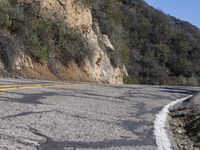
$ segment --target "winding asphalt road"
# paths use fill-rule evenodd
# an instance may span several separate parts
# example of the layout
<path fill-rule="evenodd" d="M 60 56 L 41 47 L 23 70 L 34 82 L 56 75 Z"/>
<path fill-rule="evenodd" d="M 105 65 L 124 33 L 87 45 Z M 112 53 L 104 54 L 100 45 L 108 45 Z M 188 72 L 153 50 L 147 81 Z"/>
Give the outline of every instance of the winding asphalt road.
<path fill-rule="evenodd" d="M 193 89 L 188 88 L 186 89 L 182 88 L 164 87 L 141 85 L 105 85 L 81 83 L 80 84 L 74 83 L 53 82 L 43 81 L 5 79 L 1 78 L 0 83 L 0 149 L 5 150 L 103 150 L 156 150 L 157 148 L 154 133 L 154 122 L 156 115 L 165 105 L 175 100 L 192 94 Z"/>

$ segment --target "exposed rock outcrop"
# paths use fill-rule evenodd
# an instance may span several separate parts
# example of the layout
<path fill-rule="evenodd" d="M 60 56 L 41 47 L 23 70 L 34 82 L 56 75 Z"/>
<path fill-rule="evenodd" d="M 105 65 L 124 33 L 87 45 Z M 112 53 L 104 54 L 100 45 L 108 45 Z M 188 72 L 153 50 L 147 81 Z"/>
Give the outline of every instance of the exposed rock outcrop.
<path fill-rule="evenodd" d="M 17 0 L 17 2 L 23 5 L 27 5 L 29 10 L 35 14 L 42 17 L 54 20 L 62 20 L 65 24 L 67 28 L 71 28 L 75 30 L 84 38 L 87 43 L 89 49 L 92 50 L 91 56 L 85 57 L 80 64 L 74 61 L 70 61 L 67 66 L 62 63 L 56 56 L 57 55 L 55 51 L 51 52 L 49 59 L 45 67 L 49 69 L 51 73 L 58 78 L 67 80 L 68 79 L 86 81 L 91 81 L 104 83 L 117 84 L 122 84 L 124 75 L 119 67 L 113 67 L 107 54 L 110 51 L 115 51 L 114 47 L 111 43 L 108 36 L 101 33 L 97 22 L 93 20 L 93 17 L 90 8 L 81 0 Z M 12 66 L 12 69 L 22 70 L 20 69 L 27 70 L 28 67 L 29 72 L 36 70 L 32 61 L 30 57 L 25 54 L 23 44 L 17 44 L 22 46 L 14 48 L 9 46 L 6 47 L 14 51 L 5 51 L 9 56 L 12 55 L 8 60 L 9 66 Z M 14 41 L 14 39 L 9 36 L 12 44 L 10 45 L 14 45 L 19 41 Z M 11 52 L 11 54 L 7 53 Z"/>
<path fill-rule="evenodd" d="M 46 0 L 42 0 L 41 3 L 41 11 L 40 13 L 46 17 L 52 18 L 56 17 L 60 18 L 64 18 L 65 22 L 68 27 L 73 28 L 80 32 L 87 41 L 89 46 L 92 51 L 93 49 L 93 56 L 90 57 L 92 58 L 85 58 L 80 69 L 82 70 L 90 77 L 94 80 L 99 82 L 116 84 L 118 83 L 122 84 L 123 82 L 123 75 L 120 70 L 119 68 L 114 68 L 111 64 L 109 59 L 105 51 L 106 50 L 114 50 L 114 48 L 109 39 L 107 35 L 102 35 L 100 30 L 98 26 L 98 24 L 96 24 L 96 32 L 94 31 L 93 26 L 94 22 L 92 16 L 91 10 L 87 7 L 85 5 L 82 1 L 72 0 L 50 0 L 52 1 Z M 104 46 L 104 49 L 101 47 Z"/>

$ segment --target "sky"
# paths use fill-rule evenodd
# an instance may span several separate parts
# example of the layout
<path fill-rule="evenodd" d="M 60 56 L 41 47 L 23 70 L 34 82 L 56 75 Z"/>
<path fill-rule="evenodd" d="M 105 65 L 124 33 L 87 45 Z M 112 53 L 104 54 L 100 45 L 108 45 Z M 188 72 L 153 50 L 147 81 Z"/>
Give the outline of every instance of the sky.
<path fill-rule="evenodd" d="M 180 19 L 183 20 L 187 21 L 200 28 L 200 0 L 145 0 L 146 2 L 155 8 L 156 8 L 165 12 L 165 13 Z"/>

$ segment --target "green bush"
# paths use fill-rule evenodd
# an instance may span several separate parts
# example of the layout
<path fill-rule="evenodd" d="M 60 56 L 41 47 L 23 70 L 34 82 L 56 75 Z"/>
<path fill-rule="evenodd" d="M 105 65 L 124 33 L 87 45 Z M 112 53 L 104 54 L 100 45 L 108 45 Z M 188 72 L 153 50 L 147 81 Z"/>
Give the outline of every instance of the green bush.
<path fill-rule="evenodd" d="M 169 61 L 170 54 L 170 50 L 168 46 L 165 44 L 161 42 L 157 44 L 155 44 L 155 57 L 158 59 L 159 63 L 165 63 Z"/>
<path fill-rule="evenodd" d="M 16 21 L 20 21 L 18 22 L 22 21 L 23 17 L 24 17 L 22 7 L 21 7 L 17 4 L 13 5 L 10 0 L 1 0 L 0 5 L 0 27 L 7 29 L 12 27 L 15 24 L 12 22 Z"/>
<path fill-rule="evenodd" d="M 59 40 L 57 44 L 57 47 L 61 50 L 62 54 L 63 58 L 62 56 L 63 63 L 67 64 L 67 62 L 71 60 L 75 60 L 79 65 L 85 56 L 86 57 L 90 58 L 90 56 L 92 52 L 92 50 L 90 50 L 88 44 L 87 46 L 87 41 L 78 33 L 72 29 L 65 29 L 65 31 L 62 31 L 62 32 L 59 37 Z"/>
<path fill-rule="evenodd" d="M 55 47 L 54 40 L 53 28 L 56 23 L 53 22 L 53 21 L 42 18 L 35 18 L 28 27 L 27 31 L 25 36 L 27 37 L 27 43 L 31 49 L 30 48 L 32 55 L 34 55 L 38 58 L 40 59 L 47 60 L 50 53 Z"/>
<path fill-rule="evenodd" d="M 7 14 L 0 14 L 0 27 L 5 28 L 10 28 L 12 23 L 12 21 L 9 15 Z"/>
<path fill-rule="evenodd" d="M 0 27 L 5 28 L 9 28 L 11 26 L 12 22 L 10 15 L 10 11 L 12 10 L 12 7 L 9 1 L 7 0 L 2 0 L 0 4 L 0 13 L 1 11 L 0 16 Z"/>
<path fill-rule="evenodd" d="M 137 84 L 138 82 L 136 78 L 132 76 L 133 77 L 129 76 L 124 76 L 123 78 L 123 82 L 126 84 Z"/>

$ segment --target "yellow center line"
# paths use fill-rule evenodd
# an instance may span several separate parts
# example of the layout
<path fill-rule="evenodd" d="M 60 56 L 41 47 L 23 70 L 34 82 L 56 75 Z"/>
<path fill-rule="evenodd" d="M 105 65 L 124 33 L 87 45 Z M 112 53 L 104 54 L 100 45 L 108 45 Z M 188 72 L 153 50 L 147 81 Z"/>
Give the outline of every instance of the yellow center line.
<path fill-rule="evenodd" d="M 61 87 L 74 86 L 78 86 L 82 84 L 19 84 L 17 85 L 6 85 L 0 86 L 0 95 L 1 94 L 3 94 L 3 92 L 1 92 L 2 91 L 11 90 L 24 89 L 28 89 L 43 88 L 57 87 Z"/>

